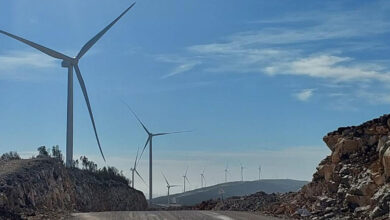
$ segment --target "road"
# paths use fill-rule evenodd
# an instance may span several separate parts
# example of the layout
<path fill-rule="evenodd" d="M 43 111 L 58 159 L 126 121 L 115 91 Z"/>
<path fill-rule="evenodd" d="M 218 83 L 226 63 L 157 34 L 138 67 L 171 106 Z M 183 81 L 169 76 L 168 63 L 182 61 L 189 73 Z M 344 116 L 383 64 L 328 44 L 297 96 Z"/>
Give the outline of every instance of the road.
<path fill-rule="evenodd" d="M 72 214 L 68 220 L 98 220 L 102 219 L 113 220 L 123 220 L 127 219 L 136 220 L 279 220 L 279 218 L 258 215 L 253 213 L 247 212 L 221 211 L 123 211 L 119 212 L 105 212 L 83 213 L 76 213 Z"/>

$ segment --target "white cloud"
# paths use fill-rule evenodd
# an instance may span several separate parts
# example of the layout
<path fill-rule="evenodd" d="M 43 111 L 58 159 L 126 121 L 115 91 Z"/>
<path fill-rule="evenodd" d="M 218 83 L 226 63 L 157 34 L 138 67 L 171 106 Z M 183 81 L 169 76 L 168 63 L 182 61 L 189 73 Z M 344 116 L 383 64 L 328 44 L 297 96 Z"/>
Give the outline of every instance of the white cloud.
<path fill-rule="evenodd" d="M 358 90 L 355 95 L 358 97 L 366 100 L 372 104 L 376 105 L 381 104 L 390 104 L 390 92 L 380 91 L 376 91 L 372 92 L 368 90 Z"/>
<path fill-rule="evenodd" d="M 313 96 L 314 90 L 315 89 L 305 89 L 299 92 L 294 94 L 294 95 L 298 100 L 303 101 L 307 101 Z"/>
<path fill-rule="evenodd" d="M 267 18 L 259 22 L 254 22 L 250 24 L 256 27 L 248 31 L 233 33 L 229 36 L 214 42 L 188 46 L 184 53 L 176 56 L 180 58 L 181 62 L 176 64 L 176 69 L 172 73 L 181 72 L 192 66 L 183 65 L 189 60 L 196 60 L 201 62 L 196 65 L 199 71 L 211 73 L 259 73 L 276 76 L 281 75 L 298 76 L 295 80 L 302 80 L 300 84 L 307 83 L 301 77 L 312 78 L 312 82 L 321 84 L 315 87 L 327 87 L 320 92 L 327 93 L 338 93 L 342 90 L 343 96 L 333 96 L 333 101 L 345 99 L 353 100 L 364 97 L 347 88 L 356 87 L 368 90 L 373 88 L 373 84 L 383 88 L 390 82 L 390 66 L 388 60 L 370 60 L 354 55 L 361 51 L 378 51 L 380 55 L 387 46 L 382 36 L 384 33 L 388 34 L 390 29 L 390 22 L 387 18 L 388 4 L 375 2 L 350 11 L 344 10 L 325 9 L 321 11 L 293 14 L 288 14 L 274 18 Z M 313 95 L 313 91 L 307 90 L 295 95 L 300 100 L 308 100 Z M 387 96 L 379 94 L 381 98 L 381 103 L 387 103 Z M 319 94 L 323 99 L 331 96 Z M 175 63 L 170 60 L 159 60 L 164 62 Z M 310 85 L 302 85 L 303 88 L 314 87 Z M 369 19 L 362 15 L 369 15 Z"/>
<path fill-rule="evenodd" d="M 51 76 L 52 72 L 50 74 L 49 71 L 50 70 L 58 65 L 57 60 L 39 52 L 19 51 L 11 51 L 4 53 L 0 54 L 0 79 L 10 80 L 25 81 L 36 81 L 36 82 L 47 79 Z"/>
<path fill-rule="evenodd" d="M 329 78 L 331 74 L 337 75 L 341 72 L 349 71 L 347 74 L 342 74 L 340 80 L 358 79 L 362 74 L 365 79 L 381 77 L 381 65 L 353 65 L 360 62 L 349 57 L 333 56 L 335 50 L 342 54 L 342 46 L 336 44 L 332 50 L 332 45 L 328 43 L 322 52 L 325 56 L 318 56 L 319 51 L 313 52 L 312 46 L 317 47 L 327 41 L 336 39 L 340 42 L 345 42 L 350 51 L 351 47 L 368 48 L 363 45 L 369 44 L 372 48 L 372 41 L 346 41 L 352 37 L 370 36 L 389 32 L 390 22 L 385 18 L 386 13 L 368 7 L 360 10 L 336 12 L 321 12 L 302 14 L 271 20 L 272 23 L 288 23 L 291 17 L 297 18 L 295 22 L 300 22 L 300 26 L 294 25 L 270 27 L 262 25 L 256 30 L 235 33 L 216 43 L 194 45 L 187 47 L 187 56 L 178 56 L 182 60 L 202 60 L 199 64 L 200 69 L 210 72 L 235 72 L 242 73 L 266 71 L 271 74 L 277 70 L 271 63 L 277 65 L 292 62 L 291 67 L 296 74 L 303 74 L 315 77 Z M 191 67 L 190 63 L 180 63 L 172 74 L 182 72 Z M 372 19 L 366 19 L 361 13 L 369 13 Z M 319 68 L 313 69 L 315 64 L 320 64 Z M 352 66 L 341 66 L 347 62 Z M 165 62 L 173 62 L 170 60 L 159 60 Z M 271 22 L 267 21 L 259 24 L 270 23 Z M 310 70 L 305 69 L 310 64 Z"/>
<path fill-rule="evenodd" d="M 166 78 L 174 76 L 191 70 L 195 67 L 201 63 L 198 61 L 188 61 L 190 62 L 183 63 L 179 65 L 170 73 L 162 77 L 162 78 Z"/>
<path fill-rule="evenodd" d="M 14 69 L 22 67 L 43 68 L 49 68 L 54 67 L 56 63 L 56 59 L 50 57 L 46 55 L 39 52 L 14 51 L 10 51 L 10 52 L 4 54 L 0 54 L 0 70 L 7 70 Z"/>
<path fill-rule="evenodd" d="M 333 80 L 337 82 L 362 81 L 375 80 L 383 82 L 384 81 L 390 81 L 390 72 L 388 72 L 381 66 L 373 64 L 355 63 L 353 59 L 349 57 L 342 57 L 326 54 L 322 55 L 318 55 L 303 58 L 299 58 L 293 61 L 277 62 L 265 68 L 265 72 L 270 75 L 285 74 L 308 76 L 315 78 L 324 78 Z"/>

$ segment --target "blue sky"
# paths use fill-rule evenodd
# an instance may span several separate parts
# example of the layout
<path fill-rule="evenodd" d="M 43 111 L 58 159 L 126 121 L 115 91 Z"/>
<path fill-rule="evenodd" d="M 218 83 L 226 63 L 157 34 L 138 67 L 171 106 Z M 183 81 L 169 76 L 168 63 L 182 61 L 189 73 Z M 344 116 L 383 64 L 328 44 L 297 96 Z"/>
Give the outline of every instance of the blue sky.
<path fill-rule="evenodd" d="M 146 136 L 120 100 L 124 100 L 131 105 L 152 131 L 194 130 L 194 132 L 155 139 L 156 177 L 156 194 L 165 194 L 160 169 L 174 182 L 182 182 L 181 175 L 188 164 L 193 187 L 200 185 L 199 175 L 203 167 L 209 167 L 210 184 L 223 181 L 223 170 L 227 162 L 232 170 L 232 179 L 239 177 L 239 162 L 246 164 L 247 179 L 256 179 L 258 163 L 264 165 L 264 178 L 292 178 L 309 180 L 317 164 L 329 152 L 321 140 L 324 135 L 340 126 L 355 125 L 388 112 L 390 101 L 390 87 L 389 52 L 390 4 L 386 1 L 261 1 L 257 0 L 239 1 L 190 1 L 168 0 L 160 2 L 145 0 L 137 3 L 80 61 L 80 68 L 86 83 L 107 163 L 117 166 L 127 174 L 138 146 L 143 146 Z M 40 145 L 52 146 L 58 143 L 65 152 L 66 105 L 66 69 L 60 67 L 60 62 L 5 36 L 0 37 L 0 151 L 16 150 L 27 156 Z M 93 36 L 122 12 L 132 2 L 121 0 L 113 1 L 103 0 L 98 2 L 90 0 L 43 1 L 13 0 L 0 2 L 0 29 L 10 32 L 72 56 Z M 89 117 L 79 86 L 75 81 L 74 155 L 86 155 L 102 165 Z M 147 165 L 144 157 L 140 169 L 147 180 Z M 139 185 L 146 193 L 146 186 Z"/>

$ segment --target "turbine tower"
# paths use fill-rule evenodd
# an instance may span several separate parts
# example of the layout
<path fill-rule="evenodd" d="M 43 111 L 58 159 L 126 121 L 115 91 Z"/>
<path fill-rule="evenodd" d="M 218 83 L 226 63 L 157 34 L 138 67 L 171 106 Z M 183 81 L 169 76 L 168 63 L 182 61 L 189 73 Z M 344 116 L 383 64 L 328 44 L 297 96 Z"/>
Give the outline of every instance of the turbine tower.
<path fill-rule="evenodd" d="M 261 166 L 260 164 L 258 168 L 259 170 L 259 179 L 260 181 L 261 173 Z"/>
<path fill-rule="evenodd" d="M 182 131 L 163 133 L 151 133 L 146 127 L 140 119 L 130 107 L 129 105 L 125 103 L 126 104 L 128 108 L 132 113 L 141 125 L 145 131 L 147 133 L 148 137 L 145 144 L 143 149 L 139 158 L 141 158 L 148 144 L 149 144 L 149 207 L 152 203 L 152 193 L 153 189 L 152 178 L 152 143 L 153 137 L 179 133 L 190 132 L 188 131 Z"/>
<path fill-rule="evenodd" d="M 204 171 L 200 174 L 201 180 L 201 186 L 202 188 L 206 186 L 206 183 L 204 175 L 205 169 L 202 170 Z"/>
<path fill-rule="evenodd" d="M 163 173 L 162 174 L 167 184 L 167 191 L 168 205 L 170 204 L 170 197 L 169 199 L 170 193 L 170 188 L 172 187 L 176 187 L 180 185 L 170 185 L 167 179 Z"/>
<path fill-rule="evenodd" d="M 147 185 L 145 181 L 142 177 L 137 170 L 137 165 L 138 165 L 137 161 L 139 153 L 139 149 L 138 147 L 136 157 L 134 162 L 134 166 L 131 168 L 130 169 L 132 173 L 132 179 L 131 184 L 133 189 L 134 187 L 134 180 L 135 180 L 134 176 L 136 176 L 133 174 L 137 174 L 140 178 L 145 184 L 146 185 Z"/>
<path fill-rule="evenodd" d="M 243 181 L 244 177 L 243 176 L 243 172 L 245 167 L 240 163 L 241 173 L 241 181 Z"/>
<path fill-rule="evenodd" d="M 224 169 L 225 175 L 225 184 L 227 181 L 227 175 L 229 172 L 228 168 L 228 164 L 227 163 L 225 170 Z"/>
<path fill-rule="evenodd" d="M 99 149 L 104 161 L 105 159 L 100 143 L 97 132 L 93 115 L 89 99 L 84 81 L 79 68 L 78 64 L 80 60 L 85 54 L 106 32 L 125 14 L 133 7 L 135 3 L 133 3 L 118 17 L 85 44 L 79 52 L 76 57 L 70 57 L 61 53 L 38 44 L 7 32 L 0 30 L 0 33 L 8 36 L 32 47 L 52 57 L 57 59 L 62 60 L 62 67 L 68 68 L 67 105 L 67 119 L 66 142 L 66 166 L 68 167 L 72 166 L 73 162 L 73 69 L 74 69 L 82 91 L 88 110 L 89 114 L 92 124 Z"/>
<path fill-rule="evenodd" d="M 188 167 L 188 165 L 185 173 L 183 176 L 184 185 L 183 186 L 183 192 L 186 192 L 186 186 L 185 188 L 186 184 L 186 180 L 187 181 L 189 185 L 190 183 L 187 177 Z"/>

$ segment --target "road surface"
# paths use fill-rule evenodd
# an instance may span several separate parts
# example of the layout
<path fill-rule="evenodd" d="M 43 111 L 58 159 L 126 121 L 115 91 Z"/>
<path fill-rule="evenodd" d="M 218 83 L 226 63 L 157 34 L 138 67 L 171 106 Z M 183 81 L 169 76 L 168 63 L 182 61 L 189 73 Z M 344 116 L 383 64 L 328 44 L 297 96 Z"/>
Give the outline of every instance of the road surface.
<path fill-rule="evenodd" d="M 68 220 L 98 220 L 102 219 L 113 220 L 123 220 L 127 219 L 136 220 L 279 220 L 279 218 L 258 215 L 253 213 L 247 212 L 221 211 L 123 211 L 119 212 L 104 212 L 82 213 L 76 213 L 72 214 Z"/>

